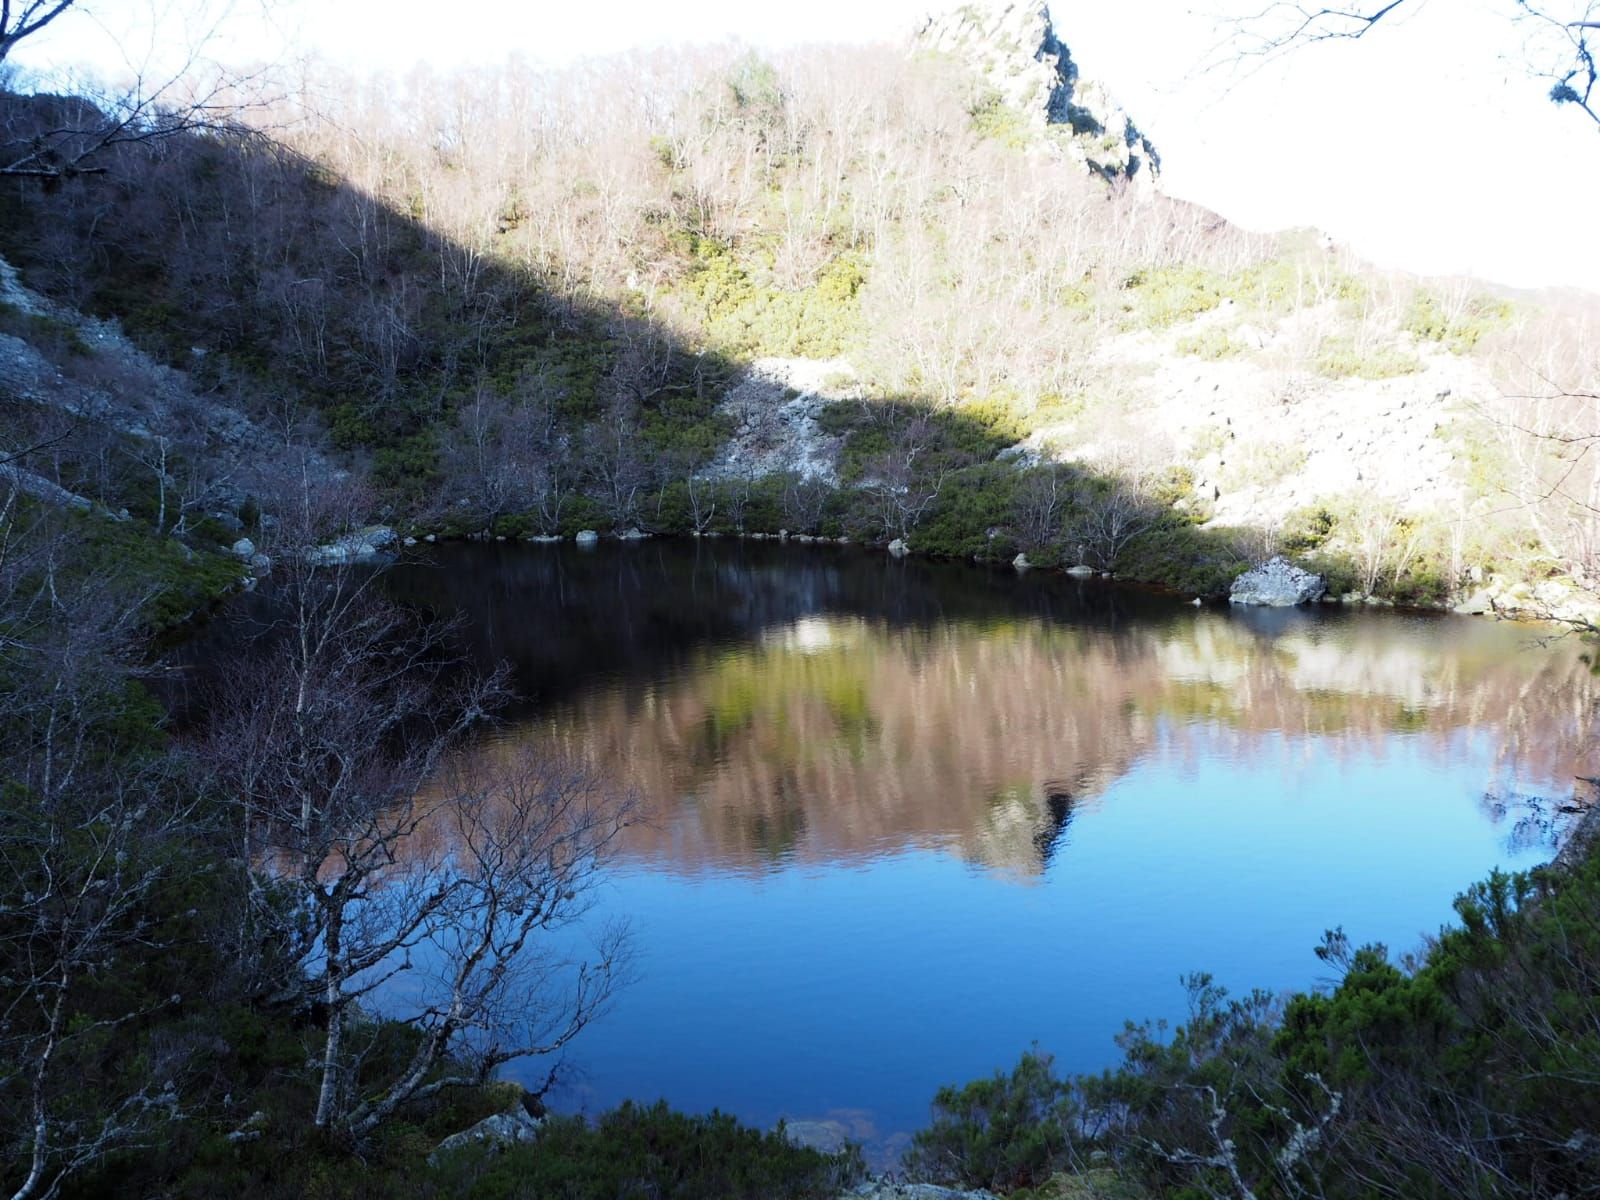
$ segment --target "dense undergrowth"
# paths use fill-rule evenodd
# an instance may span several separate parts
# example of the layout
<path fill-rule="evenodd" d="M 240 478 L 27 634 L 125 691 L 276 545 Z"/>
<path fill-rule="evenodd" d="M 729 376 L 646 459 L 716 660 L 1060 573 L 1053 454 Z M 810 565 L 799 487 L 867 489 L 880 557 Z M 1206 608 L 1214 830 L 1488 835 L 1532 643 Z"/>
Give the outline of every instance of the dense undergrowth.
<path fill-rule="evenodd" d="M 1232 998 L 1203 974 L 1189 979 L 1190 1016 L 1176 1028 L 1130 1023 L 1120 1039 L 1124 1063 L 1100 1076 L 1063 1079 L 1044 1055 L 1030 1051 L 1011 1072 L 939 1092 L 931 1125 L 918 1135 L 907 1163 L 922 1176 L 1005 1190 L 1037 1186 L 1056 1174 L 1108 1163 L 1154 1196 L 1552 1197 L 1588 1194 L 1600 1155 L 1593 1131 L 1600 1118 L 1600 856 L 1591 853 L 1567 870 L 1544 869 L 1529 875 L 1495 874 L 1464 892 L 1455 905 L 1458 919 L 1418 954 L 1396 958 L 1383 946 L 1354 947 L 1335 929 L 1316 952 L 1339 976 L 1328 991 Z"/>

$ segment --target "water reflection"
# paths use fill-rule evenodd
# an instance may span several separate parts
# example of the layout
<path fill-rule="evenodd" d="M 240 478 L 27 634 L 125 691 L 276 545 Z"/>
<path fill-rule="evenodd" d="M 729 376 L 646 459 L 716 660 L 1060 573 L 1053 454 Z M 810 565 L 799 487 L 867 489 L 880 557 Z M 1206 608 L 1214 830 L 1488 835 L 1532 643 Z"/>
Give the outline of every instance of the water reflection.
<path fill-rule="evenodd" d="M 954 848 L 969 861 L 1027 876 L 1047 868 L 1074 814 L 1152 754 L 1176 771 L 1203 753 L 1245 763 L 1268 752 L 1262 734 L 1323 739 L 1332 755 L 1379 752 L 1394 737 L 1417 737 L 1428 755 L 1450 755 L 1452 731 L 1484 728 L 1493 741 L 1482 789 L 1499 797 L 1561 789 L 1581 768 L 1595 681 L 1573 646 L 1535 650 L 1526 631 L 1466 620 L 1372 614 L 1196 611 L 1166 600 L 1056 579 L 1038 583 L 969 570 L 910 569 L 830 549 L 663 547 L 582 557 L 563 551 L 445 552 L 438 567 L 408 569 L 398 582 L 408 596 L 470 613 L 468 628 L 483 657 L 509 657 L 533 703 L 517 715 L 501 742 L 549 741 L 605 765 L 646 797 L 654 820 L 629 840 L 629 853 L 670 869 L 773 870 L 788 862 L 840 862 L 909 847 Z"/>
<path fill-rule="evenodd" d="M 1124 1016 L 1177 1016 L 1179 972 L 1206 967 L 1232 986 L 1305 987 L 1318 976 L 1309 948 L 1329 924 L 1406 948 L 1448 916 L 1453 892 L 1496 865 L 1527 866 L 1546 858 L 1574 776 L 1595 774 L 1588 749 L 1596 682 L 1575 644 L 1535 647 L 1527 630 L 1480 621 L 1335 610 L 1258 613 L 1194 609 L 1167 598 L 1055 577 L 886 560 L 844 548 L 724 544 L 572 548 L 440 547 L 432 563 L 401 568 L 389 583 L 407 601 L 465 617 L 464 634 L 483 661 L 510 660 L 525 702 L 480 754 L 505 754 L 530 741 L 585 755 L 643 795 L 654 818 L 628 838 L 625 865 L 601 908 L 634 915 L 645 954 L 640 978 L 606 1026 L 589 1031 L 577 1060 L 589 1079 L 570 1101 L 595 1106 L 661 1094 L 692 1109 L 719 1105 L 756 1121 L 853 1113 L 887 1147 L 920 1121 L 937 1084 L 995 1069 L 1036 1039 L 1076 1069 L 1103 1066 Z"/>

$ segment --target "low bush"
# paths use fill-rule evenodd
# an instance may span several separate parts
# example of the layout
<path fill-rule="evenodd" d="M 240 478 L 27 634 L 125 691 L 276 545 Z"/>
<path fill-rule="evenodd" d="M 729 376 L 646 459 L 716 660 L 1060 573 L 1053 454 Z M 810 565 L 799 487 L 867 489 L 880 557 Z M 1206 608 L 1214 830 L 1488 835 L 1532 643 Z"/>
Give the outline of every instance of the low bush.
<path fill-rule="evenodd" d="M 468 1149 L 447 1157 L 434 1174 L 435 1195 L 477 1200 L 617 1200 L 623 1196 L 664 1200 L 803 1200 L 835 1197 L 865 1175 L 859 1150 L 853 1146 L 833 1155 L 793 1144 L 781 1130 L 765 1132 L 745 1126 L 726 1114 L 684 1115 L 659 1102 L 649 1107 L 626 1103 L 590 1124 L 580 1117 L 550 1117 L 536 1140 L 494 1156 Z"/>
<path fill-rule="evenodd" d="M 907 1171 L 915 1177 L 973 1187 L 1008 1190 L 1039 1185 L 1068 1164 L 1074 1146 L 1070 1131 L 1076 1118 L 1069 1085 L 1054 1075 L 1050 1056 L 1034 1051 L 1025 1052 L 1011 1073 L 1001 1073 L 957 1087 L 942 1087 L 933 1100 L 933 1124 L 916 1134 L 904 1160 Z"/>
<path fill-rule="evenodd" d="M 1348 338 L 1328 338 L 1322 343 L 1315 360 L 1315 368 L 1319 374 L 1335 379 L 1356 378 L 1375 381 L 1417 373 L 1423 369 L 1423 364 L 1417 356 L 1401 348 L 1392 346 L 1358 347 Z"/>

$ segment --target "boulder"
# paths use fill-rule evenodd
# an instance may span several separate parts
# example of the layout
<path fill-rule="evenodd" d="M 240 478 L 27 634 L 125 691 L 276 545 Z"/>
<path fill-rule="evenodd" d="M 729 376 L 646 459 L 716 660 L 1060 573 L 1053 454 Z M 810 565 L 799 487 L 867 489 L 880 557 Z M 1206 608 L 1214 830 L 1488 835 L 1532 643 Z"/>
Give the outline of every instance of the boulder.
<path fill-rule="evenodd" d="M 1066 568 L 1066 573 L 1072 576 L 1082 578 L 1090 577 L 1096 574 L 1096 570 L 1094 568 L 1084 564 L 1079 564 Z"/>
<path fill-rule="evenodd" d="M 619 537 L 625 541 L 633 541 L 642 540 L 650 536 L 636 527 L 632 527 L 623 532 Z"/>
<path fill-rule="evenodd" d="M 1033 564 L 1028 559 L 1025 552 L 1019 552 L 1012 561 L 1012 566 L 1019 571 L 1025 571 L 1031 568 Z"/>
<path fill-rule="evenodd" d="M 887 550 L 890 555 L 897 558 L 903 557 L 909 554 L 909 548 L 904 540 L 897 538 L 889 543 Z"/>
<path fill-rule="evenodd" d="M 520 1100 L 511 1107 L 441 1141 L 427 1159 L 430 1164 L 436 1163 L 439 1155 L 466 1146 L 481 1145 L 496 1151 L 534 1140 L 542 1127 L 543 1119 L 530 1115 Z"/>
<path fill-rule="evenodd" d="M 575 537 L 576 543 L 581 546 L 592 546 L 598 543 L 599 538 L 597 533 L 593 530 L 582 530 L 577 533 Z"/>
<path fill-rule="evenodd" d="M 1290 607 L 1320 599 L 1327 589 L 1326 580 L 1321 576 L 1298 567 L 1281 556 L 1276 556 L 1266 562 L 1240 575 L 1231 586 L 1229 599 L 1231 604 L 1273 607 Z"/>
<path fill-rule="evenodd" d="M 314 565 L 339 565 L 351 563 L 371 564 L 389 561 L 392 557 L 391 550 L 399 544 L 399 537 L 391 528 L 384 526 L 371 526 L 346 535 L 330 543 L 308 549 L 304 552 L 306 561 Z"/>
<path fill-rule="evenodd" d="M 1495 597 L 1491 589 L 1486 587 L 1479 587 L 1453 607 L 1452 611 L 1458 614 L 1469 615 L 1486 615 L 1495 609 Z"/>
<path fill-rule="evenodd" d="M 231 547 L 231 552 L 241 559 L 250 560 L 256 555 L 256 548 L 252 540 L 247 537 L 240 537 Z"/>
<path fill-rule="evenodd" d="M 272 560 L 267 554 L 257 552 L 250 556 L 249 562 L 254 576 L 265 576 L 271 573 L 272 567 Z"/>

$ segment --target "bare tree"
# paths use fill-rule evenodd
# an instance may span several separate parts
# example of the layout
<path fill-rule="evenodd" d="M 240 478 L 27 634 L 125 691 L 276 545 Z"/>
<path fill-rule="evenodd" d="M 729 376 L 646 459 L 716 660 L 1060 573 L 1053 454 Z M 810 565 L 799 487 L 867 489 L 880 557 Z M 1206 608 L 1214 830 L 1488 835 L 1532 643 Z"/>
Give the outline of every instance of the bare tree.
<path fill-rule="evenodd" d="M 890 447 L 868 464 L 866 488 L 873 501 L 882 536 L 907 539 L 940 494 L 949 472 L 945 466 L 934 461 L 934 426 L 926 413 L 918 413 L 897 424 L 890 434 Z"/>
<path fill-rule="evenodd" d="M 812 475 L 791 474 L 785 478 L 782 495 L 783 516 L 787 526 L 793 530 L 807 534 L 819 533 L 828 500 L 833 490 L 824 480 Z"/>
<path fill-rule="evenodd" d="M 1226 62 L 1271 59 L 1302 46 L 1331 41 L 1358 40 L 1408 11 L 1421 10 L 1420 0 L 1373 0 L 1369 3 L 1348 5 L 1315 5 L 1296 0 L 1276 0 L 1252 15 L 1227 22 L 1231 35 L 1226 46 Z M 1534 73 L 1550 80 L 1550 100 L 1559 105 L 1573 105 L 1600 126 L 1595 93 L 1600 74 L 1592 39 L 1600 29 L 1600 3 L 1591 0 L 1505 0 L 1509 18 L 1532 24 L 1536 33 L 1551 43 L 1554 65 L 1533 64 Z"/>
<path fill-rule="evenodd" d="M 1146 475 L 1135 469 L 1126 469 L 1099 480 L 1086 480 L 1075 489 L 1072 502 L 1073 514 L 1068 529 L 1068 540 L 1076 541 L 1081 557 L 1105 571 L 1115 570 L 1118 560 L 1131 542 L 1153 525 L 1160 513 L 1159 505 L 1150 493 Z"/>
<path fill-rule="evenodd" d="M 256 971 L 271 1000 L 313 1015 L 321 1031 L 314 1124 L 360 1144 L 407 1102 L 449 1086 L 485 1080 L 496 1065 L 517 1057 L 552 1053 L 565 1044 L 605 1005 L 627 961 L 621 935 L 608 936 L 585 965 L 554 958 L 536 938 L 581 914 L 587 890 L 632 811 L 581 769 L 521 758 L 504 769 L 463 774 L 446 772 L 466 733 L 497 705 L 505 689 L 502 675 L 481 676 L 450 662 L 443 630 L 418 627 L 376 593 L 371 572 L 347 566 L 312 567 L 289 556 L 273 587 L 283 618 L 215 700 L 208 737 L 197 748 L 216 789 L 236 811 L 240 860 L 250 866 L 250 895 L 240 946 L 278 946 L 290 970 Z M 385 1071 L 373 1062 L 371 1010 L 412 1022 L 421 1035 L 408 1060 Z M 309 527 L 287 535 L 294 544 L 312 544 L 342 517 L 337 504 L 304 501 Z"/>
<path fill-rule="evenodd" d="M 1064 535 L 1072 498 L 1071 477 L 1064 469 L 1051 463 L 1028 473 L 1019 486 L 1016 504 L 1020 540 L 1025 550 L 1036 552 L 1051 550 L 1058 547 Z"/>
<path fill-rule="evenodd" d="M 237 115 L 253 102 L 244 97 L 250 81 L 203 65 L 199 56 L 227 13 L 220 16 L 203 12 L 198 15 L 211 18 L 211 28 L 198 37 L 183 61 L 153 77 L 141 73 L 119 90 L 103 90 L 76 80 L 64 87 L 56 80 L 53 91 L 74 93 L 9 97 L 0 118 L 0 175 L 55 184 L 78 177 L 105 174 L 110 168 L 107 160 L 121 147 L 152 144 L 184 134 L 203 132 L 239 136 L 246 132 Z M 5 0 L 0 5 L 0 65 L 6 65 L 17 46 L 45 30 L 78 5 L 76 0 Z"/>
<path fill-rule="evenodd" d="M 138 1058 L 142 1023 L 180 998 L 141 998 L 137 986 L 111 999 L 91 999 L 97 987 L 164 945 L 157 896 L 175 882 L 173 848 L 194 829 L 195 815 L 162 759 L 131 754 L 117 732 L 129 726 L 125 681 L 139 656 L 144 594 L 124 588 L 102 565 L 82 561 L 72 531 L 53 510 L 25 510 L 14 487 L 0 503 L 0 668 L 6 681 L 0 701 L 0 774 L 6 796 L 0 800 L 0 1125 L 7 1164 L 0 1169 L 4 1192 L 19 1200 L 53 1197 L 71 1177 L 132 1146 L 144 1144 L 173 1112 L 173 1083 L 183 1062 L 160 1055 Z M 101 1087 L 84 1090 L 84 1076 L 118 1062 Z"/>
<path fill-rule="evenodd" d="M 705 533 L 709 528 L 715 516 L 719 491 L 717 482 L 708 478 L 691 464 L 686 468 L 685 483 L 693 532 L 698 536 Z"/>

